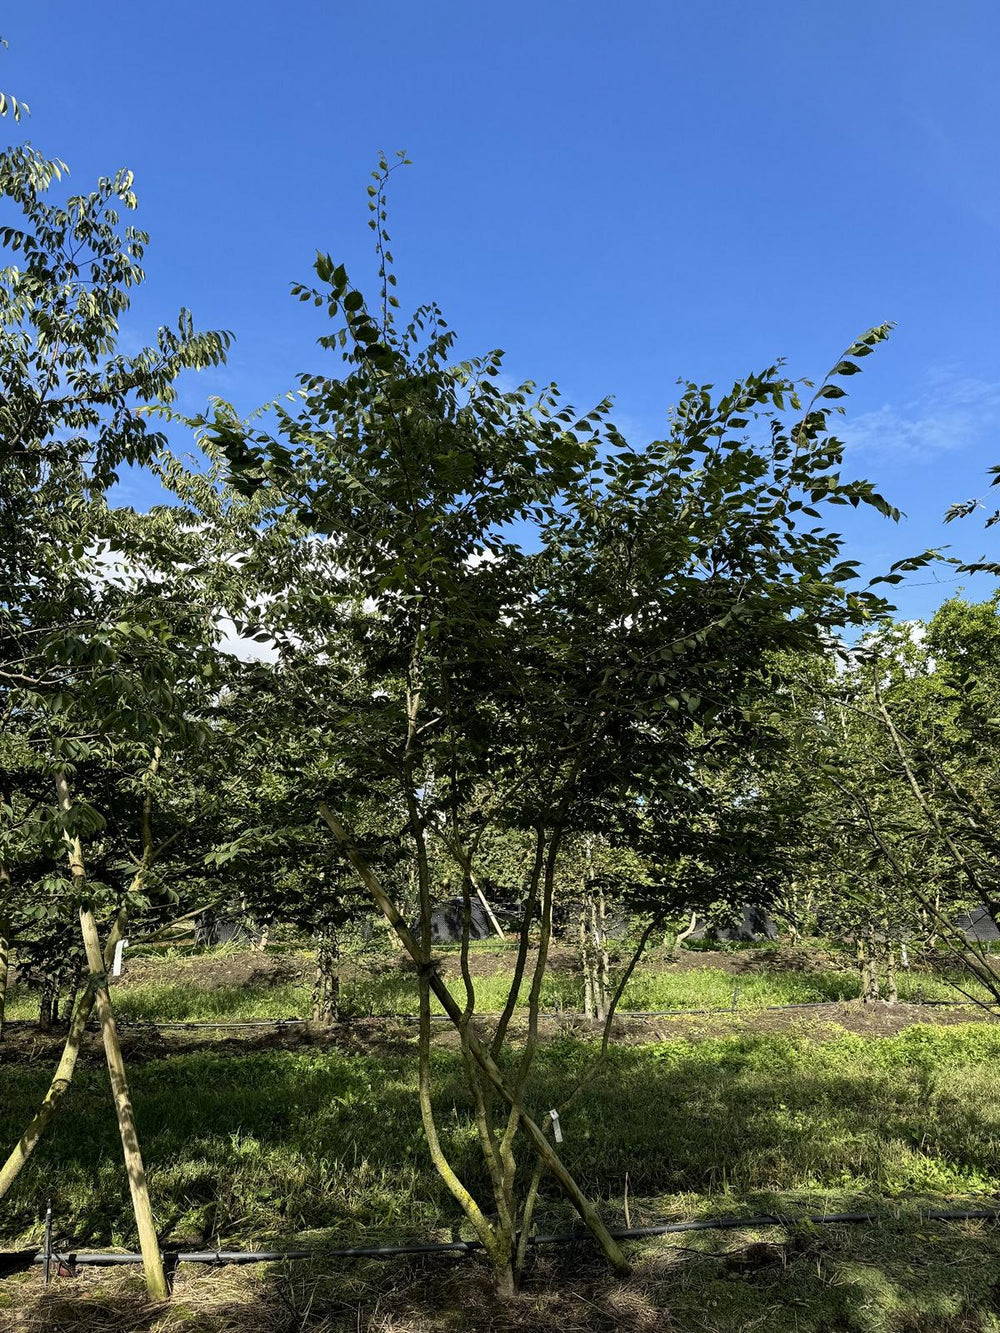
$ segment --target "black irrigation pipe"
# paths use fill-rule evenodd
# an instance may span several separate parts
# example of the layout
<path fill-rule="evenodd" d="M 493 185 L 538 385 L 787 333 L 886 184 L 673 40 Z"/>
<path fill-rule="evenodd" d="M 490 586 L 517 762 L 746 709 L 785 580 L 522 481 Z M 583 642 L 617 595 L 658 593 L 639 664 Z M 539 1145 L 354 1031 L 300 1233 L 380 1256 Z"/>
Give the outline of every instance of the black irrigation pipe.
<path fill-rule="evenodd" d="M 164 1258 L 170 1263 L 239 1264 L 296 1260 L 346 1258 L 392 1258 L 407 1255 L 450 1253 L 469 1253 L 483 1248 L 482 1242 L 475 1240 L 445 1242 L 416 1242 L 378 1246 L 326 1249 L 271 1251 L 227 1251 L 219 1250 L 164 1252 Z M 776 1227 L 788 1230 L 800 1224 L 825 1225 L 875 1224 L 892 1219 L 878 1213 L 827 1213 L 810 1215 L 769 1214 L 752 1217 L 722 1217 L 615 1230 L 609 1233 L 617 1240 L 633 1240 L 704 1230 L 737 1230 Z M 45 1265 L 50 1263 L 109 1267 L 142 1263 L 141 1253 L 64 1253 L 45 1249 L 34 1256 L 32 1264 Z M 920 1221 L 1000 1221 L 1000 1208 L 930 1210 L 920 1215 Z M 586 1240 L 586 1232 L 578 1231 L 574 1233 L 530 1236 L 527 1243 L 532 1246 L 572 1244 Z"/>
<path fill-rule="evenodd" d="M 138 1028 L 149 1027 L 158 1030 L 162 1029 L 217 1028 L 233 1029 L 271 1027 L 282 1027 L 307 1024 L 310 1020 L 297 1017 L 288 1018 L 238 1021 L 233 1020 L 207 1021 L 185 1021 L 181 1020 L 158 1022 L 151 1020 L 129 1020 L 118 1019 L 118 1025 L 123 1028 Z"/>

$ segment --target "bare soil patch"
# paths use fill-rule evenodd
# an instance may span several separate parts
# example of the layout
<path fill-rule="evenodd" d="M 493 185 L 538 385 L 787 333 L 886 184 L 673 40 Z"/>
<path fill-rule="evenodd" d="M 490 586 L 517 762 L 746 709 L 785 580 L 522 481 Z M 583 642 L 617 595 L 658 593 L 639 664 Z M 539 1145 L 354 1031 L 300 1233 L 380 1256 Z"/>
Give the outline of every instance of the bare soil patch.
<path fill-rule="evenodd" d="M 123 989 L 159 981 L 189 981 L 195 987 L 208 990 L 235 987 L 267 988 L 300 978 L 312 967 L 307 957 L 301 954 L 271 954 L 263 952 L 248 951 L 230 954 L 193 954 L 179 962 L 148 956 L 127 956 L 122 976 L 114 983 Z"/>

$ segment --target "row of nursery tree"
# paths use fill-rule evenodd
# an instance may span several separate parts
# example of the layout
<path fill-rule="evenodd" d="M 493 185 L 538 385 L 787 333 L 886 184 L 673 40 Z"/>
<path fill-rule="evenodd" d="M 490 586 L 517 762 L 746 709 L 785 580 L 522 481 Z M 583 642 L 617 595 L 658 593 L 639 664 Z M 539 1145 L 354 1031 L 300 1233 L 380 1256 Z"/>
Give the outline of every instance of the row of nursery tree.
<path fill-rule="evenodd" d="M 419 993 L 419 1099 L 428 1152 L 495 1268 L 500 1292 L 516 1288 L 538 1194 L 554 1188 L 570 1201 L 613 1266 L 626 1264 L 599 1211 L 563 1164 L 532 1090 L 541 990 L 557 904 L 576 903 L 591 1008 L 604 1022 L 595 1061 L 608 1049 L 618 998 L 646 943 L 696 913 L 752 902 L 772 909 L 799 932 L 821 927 L 855 942 L 873 992 L 897 942 L 935 943 L 999 999 L 990 960 L 955 927 L 962 908 L 997 910 L 997 744 L 1000 674 L 997 604 L 948 603 L 924 630 L 892 623 L 890 607 L 846 558 L 833 506 L 871 506 L 891 521 L 897 513 L 869 482 L 846 478 L 836 426 L 847 381 L 890 331 L 883 325 L 860 336 L 821 383 L 793 382 L 774 364 L 721 392 L 688 383 L 659 441 L 637 446 L 615 429 L 608 401 L 581 412 L 547 383 L 507 388 L 499 351 L 463 360 L 436 305 L 401 319 L 386 224 L 387 161 L 368 187 L 378 275 L 366 294 L 324 253 L 294 295 L 329 315 L 315 369 L 248 418 L 218 398 L 193 420 L 175 412 L 176 378 L 224 362 L 230 335 L 197 331 L 187 311 L 136 354 L 119 349 L 118 324 L 142 275 L 145 235 L 127 221 L 136 204 L 128 172 L 67 197 L 64 167 L 23 144 L 0 155 L 6 264 L 0 279 L 0 1025 L 10 959 L 39 992 L 47 1021 L 67 1024 L 66 1046 L 39 1112 L 0 1170 L 2 1197 L 64 1100 L 90 1014 L 99 1017 L 150 1292 L 166 1291 L 106 970 L 118 938 L 152 938 L 179 919 L 237 896 L 255 921 L 305 930 L 317 940 L 319 1015 L 332 1013 L 338 931 L 377 914 L 412 961 Z M 456 1029 L 491 1196 L 474 1198 L 452 1167 L 439 1136 L 430 1055 L 431 1003 L 442 1007 Z M 516 943 L 513 984 L 502 1011 L 481 1022 L 467 952 L 474 903 L 484 893 L 505 906 Z M 461 898 L 463 996 L 454 998 L 435 963 L 430 914 L 444 892 Z M 146 513 L 121 505 L 114 488 L 123 468 L 142 471 L 162 499 Z M 605 954 L 604 914 L 610 898 L 634 925 L 628 949 L 613 967 Z M 889 583 L 934 558 L 926 552 L 888 574 Z"/>

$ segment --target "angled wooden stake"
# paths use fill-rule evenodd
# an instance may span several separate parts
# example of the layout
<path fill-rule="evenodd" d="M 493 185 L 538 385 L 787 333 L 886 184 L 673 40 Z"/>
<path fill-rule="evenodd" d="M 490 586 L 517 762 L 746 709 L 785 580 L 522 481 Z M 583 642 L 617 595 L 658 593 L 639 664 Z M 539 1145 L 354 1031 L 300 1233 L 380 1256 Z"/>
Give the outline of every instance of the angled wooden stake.
<path fill-rule="evenodd" d="M 89 972 L 88 983 L 94 994 L 99 1017 L 139 1239 L 148 1294 L 152 1300 L 166 1300 L 169 1293 L 152 1213 L 142 1157 L 138 1140 L 123 1058 L 108 987 L 104 961 L 92 907 L 86 896 L 86 872 L 79 838 L 65 832 L 72 879 L 81 897 L 80 921 Z M 56 776 L 56 790 L 60 810 L 67 814 L 73 806 L 64 774 Z"/>

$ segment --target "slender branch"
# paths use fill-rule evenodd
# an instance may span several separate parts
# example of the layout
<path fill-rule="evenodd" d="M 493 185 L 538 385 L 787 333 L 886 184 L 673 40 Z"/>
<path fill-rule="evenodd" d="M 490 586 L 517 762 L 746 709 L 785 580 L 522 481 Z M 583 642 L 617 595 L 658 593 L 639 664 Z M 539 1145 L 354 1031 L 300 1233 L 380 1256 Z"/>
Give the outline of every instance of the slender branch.
<path fill-rule="evenodd" d="M 513 977 L 505 1004 L 492 1038 L 490 1048 L 492 1056 L 496 1058 L 503 1045 L 508 1027 L 516 1007 L 524 974 L 530 941 L 530 932 L 538 896 L 538 889 L 544 864 L 545 842 L 544 830 L 540 828 L 536 832 L 536 842 L 533 866 L 529 878 L 528 891 L 525 902 Z"/>

